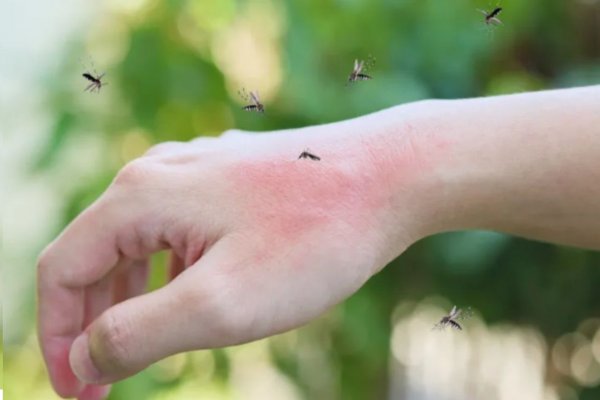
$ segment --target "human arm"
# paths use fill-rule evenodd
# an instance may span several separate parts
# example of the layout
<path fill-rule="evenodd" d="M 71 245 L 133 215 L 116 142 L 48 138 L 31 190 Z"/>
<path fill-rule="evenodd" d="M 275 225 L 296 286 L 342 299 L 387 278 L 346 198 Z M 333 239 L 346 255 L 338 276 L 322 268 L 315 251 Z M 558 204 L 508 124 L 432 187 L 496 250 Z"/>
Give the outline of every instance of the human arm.
<path fill-rule="evenodd" d="M 86 382 L 107 383 L 123 378 L 168 355 L 192 349 L 227 346 L 275 334 L 303 324 L 353 293 L 370 277 L 415 241 L 441 231 L 476 228 L 492 229 L 562 243 L 600 249 L 600 115 L 600 87 L 596 87 L 468 100 L 428 101 L 400 106 L 351 120 L 320 126 L 257 135 L 232 133 L 222 138 L 160 145 L 124 168 L 103 196 L 75 220 L 41 255 L 39 267 L 39 331 L 41 344 L 54 386 L 62 396 L 75 396 L 83 389 L 69 369 L 69 360 L 78 376 Z M 171 282 L 159 290 L 142 295 L 148 256 L 157 250 L 172 249 Z M 308 146 L 322 161 L 296 158 Z"/>
<path fill-rule="evenodd" d="M 445 195 L 435 201 L 442 206 L 437 215 L 439 223 L 432 231 L 479 228 L 504 232 L 539 240 L 600 250 L 600 86 L 464 100 L 450 101 L 426 123 L 430 131 L 436 132 L 436 140 L 447 143 L 449 151 L 437 160 L 433 186 L 443 188 Z"/>

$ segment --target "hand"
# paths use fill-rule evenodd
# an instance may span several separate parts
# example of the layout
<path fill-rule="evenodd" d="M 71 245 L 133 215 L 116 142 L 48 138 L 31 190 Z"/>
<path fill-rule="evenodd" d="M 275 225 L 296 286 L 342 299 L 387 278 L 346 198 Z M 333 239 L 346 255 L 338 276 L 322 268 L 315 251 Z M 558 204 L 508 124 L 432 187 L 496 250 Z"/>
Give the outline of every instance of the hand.
<path fill-rule="evenodd" d="M 600 145 L 598 104 L 599 86 L 469 100 L 421 102 L 405 105 L 348 121 L 296 130 L 259 134 L 230 133 L 221 138 L 159 145 L 145 156 L 127 165 L 100 199 L 77 218 L 41 256 L 39 266 L 39 337 L 52 382 L 59 395 L 93 399 L 103 398 L 109 388 L 80 383 L 107 384 L 128 376 L 162 358 L 181 351 L 225 346 L 250 341 L 300 326 L 353 293 L 371 276 L 418 239 L 438 232 L 468 228 L 491 229 L 558 243 L 600 249 Z M 144 295 L 148 256 L 162 249 L 171 249 L 170 284 Z M 306 147 L 322 160 L 297 159 Z"/>
<path fill-rule="evenodd" d="M 285 331 L 306 323 L 357 290 L 365 281 L 421 235 L 414 198 L 422 166 L 410 146 L 388 146 L 383 137 L 391 132 L 384 119 L 364 119 L 280 133 L 250 134 L 231 132 L 218 139 L 202 138 L 189 143 L 164 143 L 124 167 L 104 194 L 82 214 L 45 250 L 39 261 L 39 337 L 53 384 L 59 395 L 95 399 L 104 397 L 109 388 L 101 386 L 124 378 L 169 355 L 189 350 L 219 347 L 251 341 Z M 171 251 L 170 282 L 159 290 L 144 294 L 149 256 L 163 248 Z M 407 205 L 398 211 L 391 199 L 399 200 L 389 167 L 404 168 L 402 197 Z M 297 159 L 306 146 L 322 160 Z M 409 144 L 415 132 L 393 128 Z"/>

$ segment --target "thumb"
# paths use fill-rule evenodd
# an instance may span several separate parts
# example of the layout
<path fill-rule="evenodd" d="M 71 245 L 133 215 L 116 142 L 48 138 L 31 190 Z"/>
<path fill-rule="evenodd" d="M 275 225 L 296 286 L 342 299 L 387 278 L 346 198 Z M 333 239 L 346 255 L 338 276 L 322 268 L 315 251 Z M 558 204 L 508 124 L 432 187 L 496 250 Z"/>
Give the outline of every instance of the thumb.
<path fill-rule="evenodd" d="M 179 326 L 181 322 L 176 319 L 181 315 L 172 311 L 166 312 L 166 308 L 178 309 L 173 299 L 167 294 L 170 290 L 168 286 L 155 292 L 131 299 L 116 305 L 107 310 L 86 329 L 72 344 L 69 356 L 69 362 L 74 373 L 82 382 L 98 384 L 111 382 L 133 374 L 155 360 L 162 358 L 162 353 L 171 350 L 163 344 L 161 350 L 161 354 L 157 354 L 156 342 L 166 342 L 169 336 L 173 336 L 174 332 L 166 332 L 164 326 Z"/>
<path fill-rule="evenodd" d="M 222 267 L 226 260 L 217 253 L 215 247 L 196 264 L 185 270 L 174 280 L 162 288 L 147 294 L 129 299 L 108 309 L 85 330 L 72 344 L 69 356 L 71 367 L 78 379 L 87 383 L 102 384 L 111 383 L 135 374 L 158 360 L 177 353 L 185 351 L 231 344 L 237 340 L 231 333 L 237 330 L 231 323 L 231 309 L 235 309 L 233 297 L 227 287 L 226 279 L 222 279 L 223 274 L 214 269 Z"/>

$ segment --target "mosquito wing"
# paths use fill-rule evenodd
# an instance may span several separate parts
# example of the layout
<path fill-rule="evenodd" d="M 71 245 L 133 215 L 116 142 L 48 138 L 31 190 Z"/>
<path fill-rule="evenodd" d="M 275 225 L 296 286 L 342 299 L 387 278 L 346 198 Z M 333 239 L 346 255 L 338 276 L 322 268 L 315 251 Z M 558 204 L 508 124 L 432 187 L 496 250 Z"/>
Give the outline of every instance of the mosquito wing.
<path fill-rule="evenodd" d="M 256 105 L 260 104 L 259 96 L 258 91 L 251 91 L 250 94 L 252 100 Z"/>
<path fill-rule="evenodd" d="M 362 60 L 360 61 L 359 61 L 355 68 L 356 75 L 357 74 L 359 74 L 362 70 L 364 66 L 364 61 Z"/>
<path fill-rule="evenodd" d="M 448 315 L 449 318 L 454 318 L 457 314 L 460 311 L 456 309 L 458 308 L 456 306 L 455 304 Z"/>

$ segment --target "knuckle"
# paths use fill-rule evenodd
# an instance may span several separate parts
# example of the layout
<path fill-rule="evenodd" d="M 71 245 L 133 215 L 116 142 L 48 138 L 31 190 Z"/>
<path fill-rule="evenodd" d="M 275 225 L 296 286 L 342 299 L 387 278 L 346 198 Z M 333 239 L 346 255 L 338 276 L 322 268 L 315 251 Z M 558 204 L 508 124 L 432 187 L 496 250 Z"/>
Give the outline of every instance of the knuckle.
<path fill-rule="evenodd" d="M 182 142 L 174 141 L 167 141 L 154 145 L 147 150 L 144 155 L 145 156 L 163 155 L 168 154 L 181 147 L 183 144 Z"/>
<path fill-rule="evenodd" d="M 49 244 L 40 254 L 37 261 L 37 266 L 38 276 L 46 275 L 52 263 L 51 258 L 52 260 L 52 244 Z"/>
<path fill-rule="evenodd" d="M 141 158 L 132 161 L 125 165 L 117 174 L 114 180 L 114 184 L 118 186 L 125 185 L 127 186 L 132 185 L 138 185 L 148 180 L 149 176 L 155 172 L 154 164 L 146 159 Z"/>

